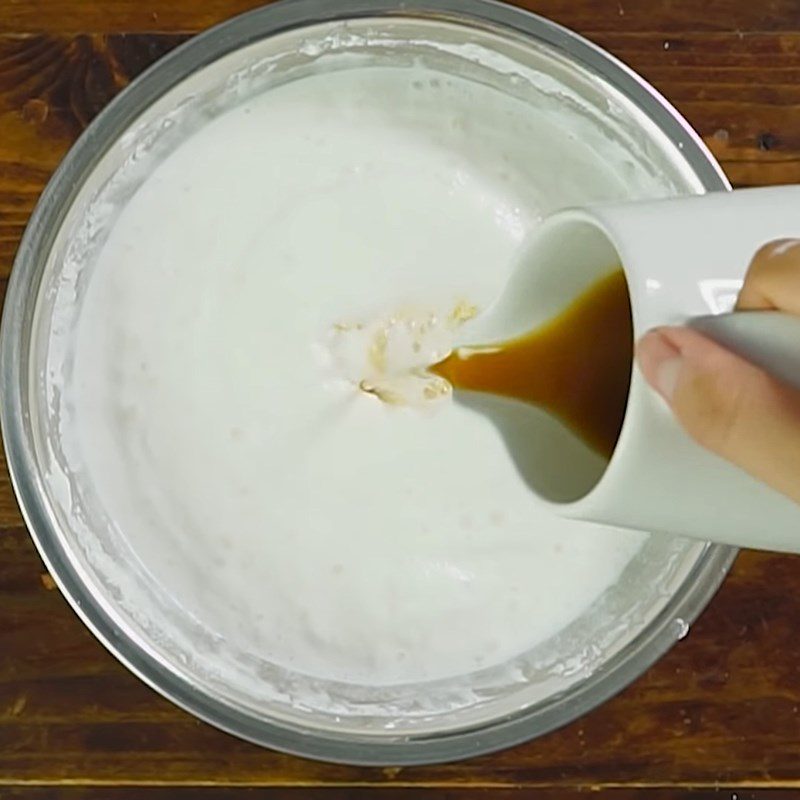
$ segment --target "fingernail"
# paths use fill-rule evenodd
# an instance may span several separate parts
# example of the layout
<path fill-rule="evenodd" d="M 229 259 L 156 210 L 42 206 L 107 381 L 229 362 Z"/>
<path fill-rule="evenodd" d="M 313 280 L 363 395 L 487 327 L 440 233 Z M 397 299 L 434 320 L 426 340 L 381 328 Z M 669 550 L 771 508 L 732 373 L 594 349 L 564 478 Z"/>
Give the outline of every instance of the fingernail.
<path fill-rule="evenodd" d="M 776 240 L 765 246 L 769 257 L 776 256 L 781 256 L 794 249 L 800 245 L 800 239 L 794 238 L 785 238 Z"/>
<path fill-rule="evenodd" d="M 658 365 L 655 378 L 655 388 L 667 402 L 671 402 L 673 396 L 678 382 L 678 378 L 683 364 L 683 359 L 679 356 L 668 358 Z"/>
<path fill-rule="evenodd" d="M 646 334 L 638 343 L 636 352 L 638 361 L 643 374 L 650 385 L 670 403 L 674 393 L 682 365 L 681 353 L 669 340 L 660 329 L 654 329 Z"/>

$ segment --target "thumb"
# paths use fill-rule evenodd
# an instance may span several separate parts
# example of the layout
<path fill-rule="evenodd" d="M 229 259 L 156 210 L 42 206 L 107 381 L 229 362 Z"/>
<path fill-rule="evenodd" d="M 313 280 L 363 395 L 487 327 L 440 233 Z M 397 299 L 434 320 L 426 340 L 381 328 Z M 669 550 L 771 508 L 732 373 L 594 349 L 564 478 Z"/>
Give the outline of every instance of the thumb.
<path fill-rule="evenodd" d="M 667 402 L 681 425 L 698 443 L 742 468 L 755 477 L 800 503 L 800 392 L 781 383 L 759 368 L 690 328 L 658 328 L 646 334 L 637 346 L 637 359 L 647 381 Z"/>

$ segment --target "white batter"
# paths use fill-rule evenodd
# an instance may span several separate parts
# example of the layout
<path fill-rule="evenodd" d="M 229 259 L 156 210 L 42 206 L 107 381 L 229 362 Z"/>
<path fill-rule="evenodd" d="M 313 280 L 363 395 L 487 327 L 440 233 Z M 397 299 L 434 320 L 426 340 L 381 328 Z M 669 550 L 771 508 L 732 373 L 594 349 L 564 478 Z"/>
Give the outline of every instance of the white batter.
<path fill-rule="evenodd" d="M 642 543 L 638 534 L 589 528 L 553 517 L 536 505 L 492 423 L 447 399 L 431 408 L 395 407 L 359 390 L 342 366 L 335 327 L 383 318 L 404 307 L 445 316 L 463 300 L 484 308 L 500 289 L 523 238 L 545 212 L 565 204 L 628 195 L 631 175 L 605 153 L 594 152 L 530 107 L 486 87 L 416 68 L 354 69 L 297 81 L 249 102 L 208 125 L 171 155 L 144 184 L 120 216 L 88 284 L 75 345 L 75 371 L 66 391 L 85 479 L 145 565 L 184 607 L 237 647 L 302 673 L 352 682 L 387 684 L 461 674 L 511 658 L 562 629 L 613 583 Z"/>

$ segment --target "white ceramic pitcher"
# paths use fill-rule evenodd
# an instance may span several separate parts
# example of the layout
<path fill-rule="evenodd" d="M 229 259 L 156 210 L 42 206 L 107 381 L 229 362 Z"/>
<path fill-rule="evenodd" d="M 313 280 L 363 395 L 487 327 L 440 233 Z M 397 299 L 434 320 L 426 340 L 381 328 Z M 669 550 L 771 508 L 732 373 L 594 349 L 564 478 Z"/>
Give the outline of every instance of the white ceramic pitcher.
<path fill-rule="evenodd" d="M 765 242 L 783 237 L 800 238 L 800 186 L 736 191 L 650 202 L 607 205 L 562 211 L 547 219 L 531 239 L 503 294 L 474 325 L 465 344 L 498 341 L 522 334 L 553 316 L 606 273 L 622 264 L 628 282 L 636 339 L 656 325 L 691 324 L 783 380 L 800 387 L 800 319 L 776 312 L 730 312 L 753 254 Z M 610 462 L 601 459 L 570 432 L 543 413 L 531 414 L 530 425 L 541 427 L 541 441 L 547 441 L 545 454 L 526 469 L 549 470 L 548 477 L 532 475 L 529 481 L 543 500 L 564 516 L 620 526 L 683 535 L 749 547 L 800 552 L 800 506 L 694 443 L 676 422 L 662 400 L 647 384 L 635 366 L 623 429 Z"/>

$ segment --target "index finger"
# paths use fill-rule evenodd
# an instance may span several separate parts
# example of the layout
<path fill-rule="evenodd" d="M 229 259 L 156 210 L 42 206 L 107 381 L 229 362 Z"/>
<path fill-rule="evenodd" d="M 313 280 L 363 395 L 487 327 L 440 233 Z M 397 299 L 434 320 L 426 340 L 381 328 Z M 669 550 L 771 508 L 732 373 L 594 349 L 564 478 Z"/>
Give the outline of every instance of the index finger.
<path fill-rule="evenodd" d="M 742 310 L 755 309 L 780 310 L 800 315 L 800 239 L 781 239 L 769 242 L 760 248 L 753 258 L 750 265 L 735 307 Z"/>

